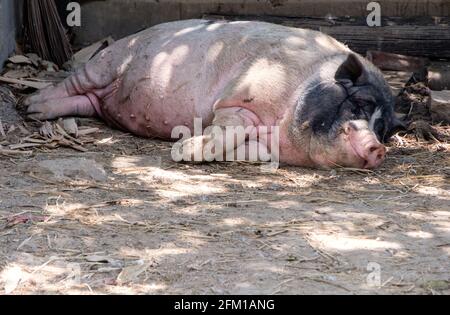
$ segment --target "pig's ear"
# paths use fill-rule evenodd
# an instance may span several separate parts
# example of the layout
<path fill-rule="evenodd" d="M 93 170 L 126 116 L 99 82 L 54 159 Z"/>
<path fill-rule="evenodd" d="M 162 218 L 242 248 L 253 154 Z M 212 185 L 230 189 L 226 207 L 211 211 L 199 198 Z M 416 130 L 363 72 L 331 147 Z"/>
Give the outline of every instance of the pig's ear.
<path fill-rule="evenodd" d="M 335 75 L 335 79 L 338 81 L 345 80 L 349 80 L 355 83 L 361 80 L 363 76 L 363 72 L 364 68 L 361 62 L 355 54 L 350 54 L 347 58 L 339 67 Z"/>

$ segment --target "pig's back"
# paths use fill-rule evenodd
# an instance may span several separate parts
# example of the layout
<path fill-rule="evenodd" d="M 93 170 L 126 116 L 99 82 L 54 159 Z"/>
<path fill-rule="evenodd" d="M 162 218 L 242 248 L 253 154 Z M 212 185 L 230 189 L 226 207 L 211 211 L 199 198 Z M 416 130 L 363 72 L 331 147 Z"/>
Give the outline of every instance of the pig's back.
<path fill-rule="evenodd" d="M 300 82 L 309 76 L 312 65 L 329 56 L 350 51 L 344 45 L 324 34 L 309 30 L 290 28 L 262 22 L 212 22 L 204 20 L 188 20 L 161 24 L 117 42 L 125 48 L 120 88 L 114 100 L 120 102 L 120 117 L 133 117 L 124 121 L 125 128 L 145 136 L 169 137 L 173 126 L 184 125 L 192 127 L 194 117 L 202 117 L 205 126 L 211 123 L 213 115 L 213 106 L 240 106 L 249 107 L 270 102 L 276 105 L 288 99 Z M 281 109 L 277 106 L 272 106 L 274 112 L 266 111 L 267 117 L 276 116 Z M 222 104 L 217 104 L 219 100 L 223 100 Z"/>

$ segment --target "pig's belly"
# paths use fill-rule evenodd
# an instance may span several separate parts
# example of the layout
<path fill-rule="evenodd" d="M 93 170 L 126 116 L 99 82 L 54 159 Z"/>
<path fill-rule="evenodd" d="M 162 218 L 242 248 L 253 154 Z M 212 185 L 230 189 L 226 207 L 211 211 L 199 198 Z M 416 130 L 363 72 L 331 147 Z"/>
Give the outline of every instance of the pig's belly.
<path fill-rule="evenodd" d="M 137 95 L 140 92 L 136 92 L 133 99 L 124 100 L 114 96 L 103 99 L 102 110 L 102 115 L 105 121 L 112 126 L 132 133 L 139 136 L 148 137 L 153 137 L 166 139 L 170 139 L 173 128 L 177 126 L 186 126 L 192 130 L 193 128 L 193 115 L 190 106 L 183 106 L 163 100 L 157 103 L 149 102 L 145 93 Z"/>
<path fill-rule="evenodd" d="M 113 83 L 112 93 L 103 98 L 101 108 L 103 118 L 112 125 L 133 133 L 140 136 L 170 139 L 173 128 L 179 126 L 186 126 L 193 130 L 194 118 L 202 118 L 203 128 L 211 124 L 213 117 L 213 107 L 215 100 L 220 92 L 227 84 L 229 79 L 222 72 L 219 76 L 213 65 L 205 64 L 205 51 L 209 44 L 208 39 L 196 40 L 186 40 L 191 43 L 196 41 L 197 45 L 188 45 L 180 39 L 167 40 L 173 36 L 154 36 L 139 39 L 139 48 L 123 57 L 125 70 L 119 79 Z"/>
<path fill-rule="evenodd" d="M 212 123 L 213 115 L 213 102 L 199 101 L 199 97 L 205 101 L 206 96 L 199 95 L 195 81 L 185 76 L 186 81 L 181 80 L 162 86 L 158 78 L 152 77 L 148 71 L 141 72 L 145 65 L 141 65 L 140 71 L 129 70 L 122 79 L 114 82 L 113 92 L 103 98 L 101 104 L 101 114 L 105 121 L 111 125 L 139 136 L 160 138 L 170 140 L 173 129 L 178 126 L 187 126 L 193 134 L 194 126 L 194 118 L 201 118 L 203 129 Z"/>

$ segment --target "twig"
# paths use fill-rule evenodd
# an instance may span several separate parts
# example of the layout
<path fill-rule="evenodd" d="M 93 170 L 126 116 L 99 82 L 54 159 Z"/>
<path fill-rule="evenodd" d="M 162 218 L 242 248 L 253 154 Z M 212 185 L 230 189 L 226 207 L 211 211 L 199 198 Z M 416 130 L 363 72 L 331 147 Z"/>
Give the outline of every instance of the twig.
<path fill-rule="evenodd" d="M 0 154 L 8 156 L 11 155 L 32 155 L 33 153 L 33 151 L 24 151 L 16 150 L 4 149 L 0 149 Z"/>

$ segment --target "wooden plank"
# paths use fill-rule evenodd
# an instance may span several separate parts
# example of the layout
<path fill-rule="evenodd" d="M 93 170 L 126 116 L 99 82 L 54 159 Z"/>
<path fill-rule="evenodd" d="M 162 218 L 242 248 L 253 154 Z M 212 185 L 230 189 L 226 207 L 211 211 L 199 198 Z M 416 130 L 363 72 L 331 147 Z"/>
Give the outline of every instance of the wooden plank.
<path fill-rule="evenodd" d="M 397 54 L 388 53 L 380 51 L 374 51 L 368 50 L 366 56 L 366 58 L 372 62 L 375 65 L 382 70 L 406 71 L 411 72 L 423 72 L 428 64 L 429 64 L 429 60 L 425 58 L 415 57 Z"/>
<path fill-rule="evenodd" d="M 450 26 L 408 26 L 391 26 L 381 27 L 353 26 L 321 27 L 319 30 L 329 35 L 346 44 L 353 50 L 364 55 L 367 50 L 377 50 L 399 54 L 414 56 L 422 56 L 432 58 L 450 58 Z"/>
<path fill-rule="evenodd" d="M 202 9 L 205 13 L 205 7 L 210 8 L 207 12 L 213 12 L 211 8 L 217 7 L 215 12 L 219 12 L 223 14 L 258 14 L 262 15 L 266 14 L 282 16 L 311 16 L 322 17 L 331 14 L 338 16 L 368 16 L 367 5 L 371 0 L 267 0 L 223 1 L 213 0 L 206 1 L 181 1 L 186 10 L 197 12 Z M 447 0 L 377 0 L 381 7 L 382 16 L 414 17 L 419 16 L 450 16 L 450 6 Z M 183 13 L 181 18 L 193 18 Z"/>
<path fill-rule="evenodd" d="M 213 15 L 205 15 L 204 18 L 210 19 L 243 20 L 256 20 L 269 22 L 287 26 L 312 29 L 321 31 L 348 45 L 353 50 L 361 54 L 365 55 L 368 50 L 381 51 L 411 56 L 427 57 L 432 58 L 450 58 L 450 24 L 448 18 L 433 19 L 424 17 L 415 19 L 387 18 L 383 19 L 382 27 L 369 27 L 364 24 L 366 20 L 359 18 L 290 18 L 275 16 L 265 16 Z"/>

